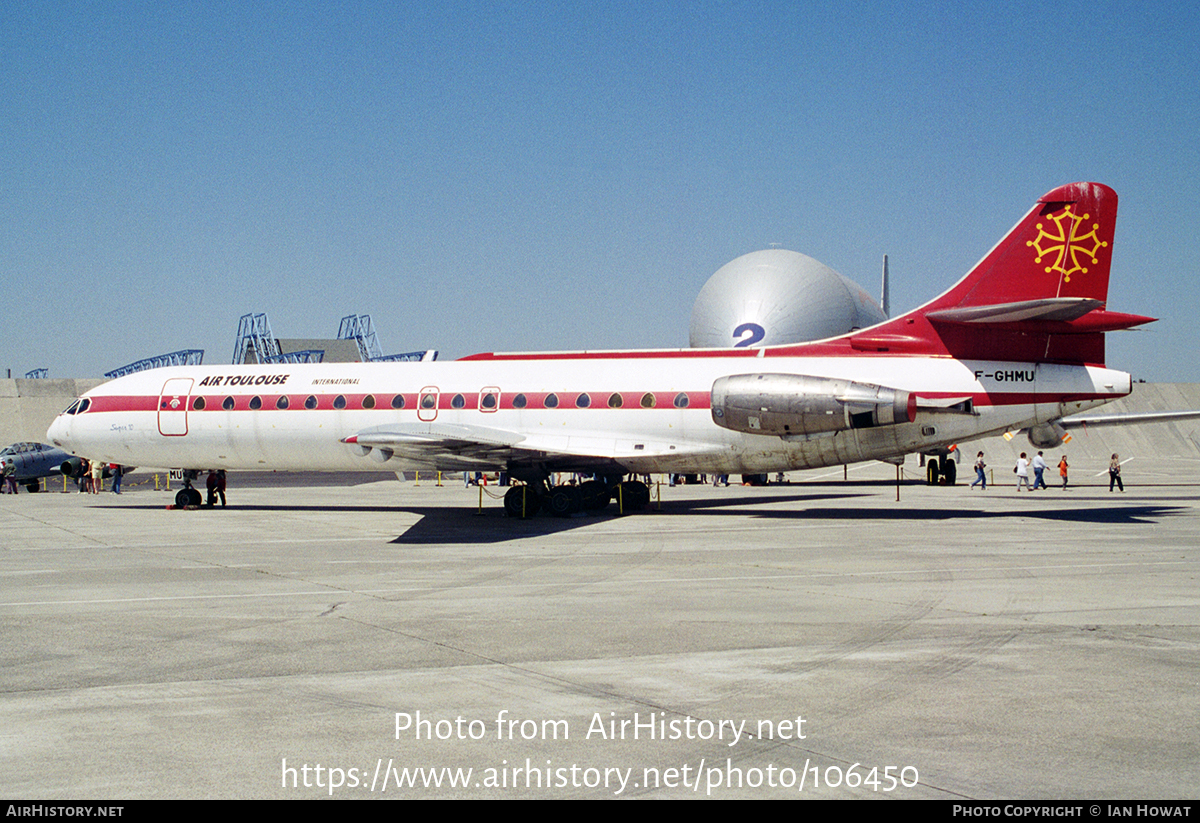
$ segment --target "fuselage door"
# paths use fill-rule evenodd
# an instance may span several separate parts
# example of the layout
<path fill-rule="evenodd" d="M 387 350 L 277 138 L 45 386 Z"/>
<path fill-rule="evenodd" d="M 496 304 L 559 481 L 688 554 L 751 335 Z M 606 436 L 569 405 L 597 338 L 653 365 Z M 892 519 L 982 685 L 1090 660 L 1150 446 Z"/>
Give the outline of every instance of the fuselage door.
<path fill-rule="evenodd" d="M 190 391 L 194 381 L 190 378 L 172 378 L 165 382 L 158 403 L 158 425 L 160 433 L 165 436 L 185 436 L 188 432 L 187 412 L 190 399 Z"/>

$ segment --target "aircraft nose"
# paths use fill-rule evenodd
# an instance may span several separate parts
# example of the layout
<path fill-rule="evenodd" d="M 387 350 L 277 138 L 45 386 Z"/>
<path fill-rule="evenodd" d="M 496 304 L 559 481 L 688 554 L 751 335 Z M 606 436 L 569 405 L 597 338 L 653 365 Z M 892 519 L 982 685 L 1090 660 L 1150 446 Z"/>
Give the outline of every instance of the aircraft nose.
<path fill-rule="evenodd" d="M 69 422 L 70 418 L 67 414 L 60 414 L 53 422 L 47 430 L 47 438 L 49 442 L 58 447 L 63 449 L 70 450 L 69 436 L 70 430 Z"/>

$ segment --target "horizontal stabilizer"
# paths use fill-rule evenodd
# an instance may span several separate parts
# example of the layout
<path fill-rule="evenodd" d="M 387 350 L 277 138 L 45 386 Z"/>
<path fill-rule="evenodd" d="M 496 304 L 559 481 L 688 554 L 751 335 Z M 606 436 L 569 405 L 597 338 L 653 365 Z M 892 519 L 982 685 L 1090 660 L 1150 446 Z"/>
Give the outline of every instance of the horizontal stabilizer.
<path fill-rule="evenodd" d="M 935 321 L 961 323 L 1002 323 L 1034 320 L 1073 321 L 1104 305 L 1099 299 L 1080 297 L 1056 297 L 999 304 L 937 310 L 927 313 L 928 318 Z"/>

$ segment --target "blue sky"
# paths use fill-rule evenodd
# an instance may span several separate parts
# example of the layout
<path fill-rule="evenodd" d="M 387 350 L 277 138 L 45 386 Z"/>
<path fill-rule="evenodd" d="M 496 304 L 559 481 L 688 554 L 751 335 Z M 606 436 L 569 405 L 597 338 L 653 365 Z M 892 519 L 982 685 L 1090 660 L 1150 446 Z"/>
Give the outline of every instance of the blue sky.
<path fill-rule="evenodd" d="M 54 377 L 93 376 L 141 357 L 182 348 L 204 348 L 206 363 L 230 362 L 239 314 L 265 311 L 279 337 L 333 337 L 344 314 L 371 313 L 386 353 L 436 347 L 445 359 L 478 351 L 685 346 L 692 303 L 706 279 L 727 261 L 773 243 L 809 254 L 877 294 L 881 256 L 890 255 L 893 311 L 911 308 L 938 294 L 969 269 L 1043 193 L 1065 182 L 1096 179 L 1121 195 L 1109 308 L 1162 318 L 1146 330 L 1109 335 L 1109 364 L 1146 379 L 1200 381 L 1196 339 L 1200 86 L 1200 11 L 1179 3 L 855 3 L 753 2 L 431 3 L 13 2 L 0 14 L 0 286 L 6 299 L 4 363 L 16 375 L 47 366 Z"/>

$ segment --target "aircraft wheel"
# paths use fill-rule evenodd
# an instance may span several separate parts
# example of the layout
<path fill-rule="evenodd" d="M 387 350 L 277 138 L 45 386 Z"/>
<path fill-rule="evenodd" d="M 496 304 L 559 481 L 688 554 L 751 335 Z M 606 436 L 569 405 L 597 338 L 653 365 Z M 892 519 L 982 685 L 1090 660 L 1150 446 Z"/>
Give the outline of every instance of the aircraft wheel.
<path fill-rule="evenodd" d="M 510 487 L 504 497 L 504 507 L 510 517 L 532 517 L 541 509 L 541 499 L 534 488 L 526 485 Z"/>
<path fill-rule="evenodd" d="M 626 512 L 642 510 L 650 503 L 650 491 L 644 482 L 633 480 L 621 482 L 621 493 L 623 497 L 622 507 Z"/>
<path fill-rule="evenodd" d="M 26 490 L 30 493 L 36 493 L 40 491 L 40 484 L 36 483 L 30 483 L 25 486 Z"/>
<path fill-rule="evenodd" d="M 565 517 L 578 512 L 582 510 L 582 495 L 578 486 L 561 485 L 554 487 L 551 491 L 547 502 L 550 513 L 559 517 Z"/>
<path fill-rule="evenodd" d="M 188 490 L 190 494 L 189 496 L 190 504 L 197 507 L 201 506 L 203 502 L 203 498 L 199 490 L 193 488 Z"/>
<path fill-rule="evenodd" d="M 927 475 L 927 485 L 935 486 L 938 485 L 940 473 L 939 468 L 939 461 L 935 458 L 929 458 L 926 463 Z"/>
<path fill-rule="evenodd" d="M 768 485 L 769 481 L 768 475 L 764 473 L 762 474 L 742 474 L 742 480 L 743 484 L 751 486 L 764 486 Z"/>
<path fill-rule="evenodd" d="M 583 506 L 586 510 L 597 511 L 605 509 L 610 503 L 612 493 L 608 485 L 600 481 L 585 481 L 579 488 L 582 495 Z"/>
<path fill-rule="evenodd" d="M 192 505 L 191 500 L 190 489 L 180 489 L 175 496 L 175 504 L 177 508 L 185 508 L 189 505 Z"/>
<path fill-rule="evenodd" d="M 942 476 L 946 485 L 954 485 L 956 481 L 956 461 L 945 459 L 942 465 Z"/>

